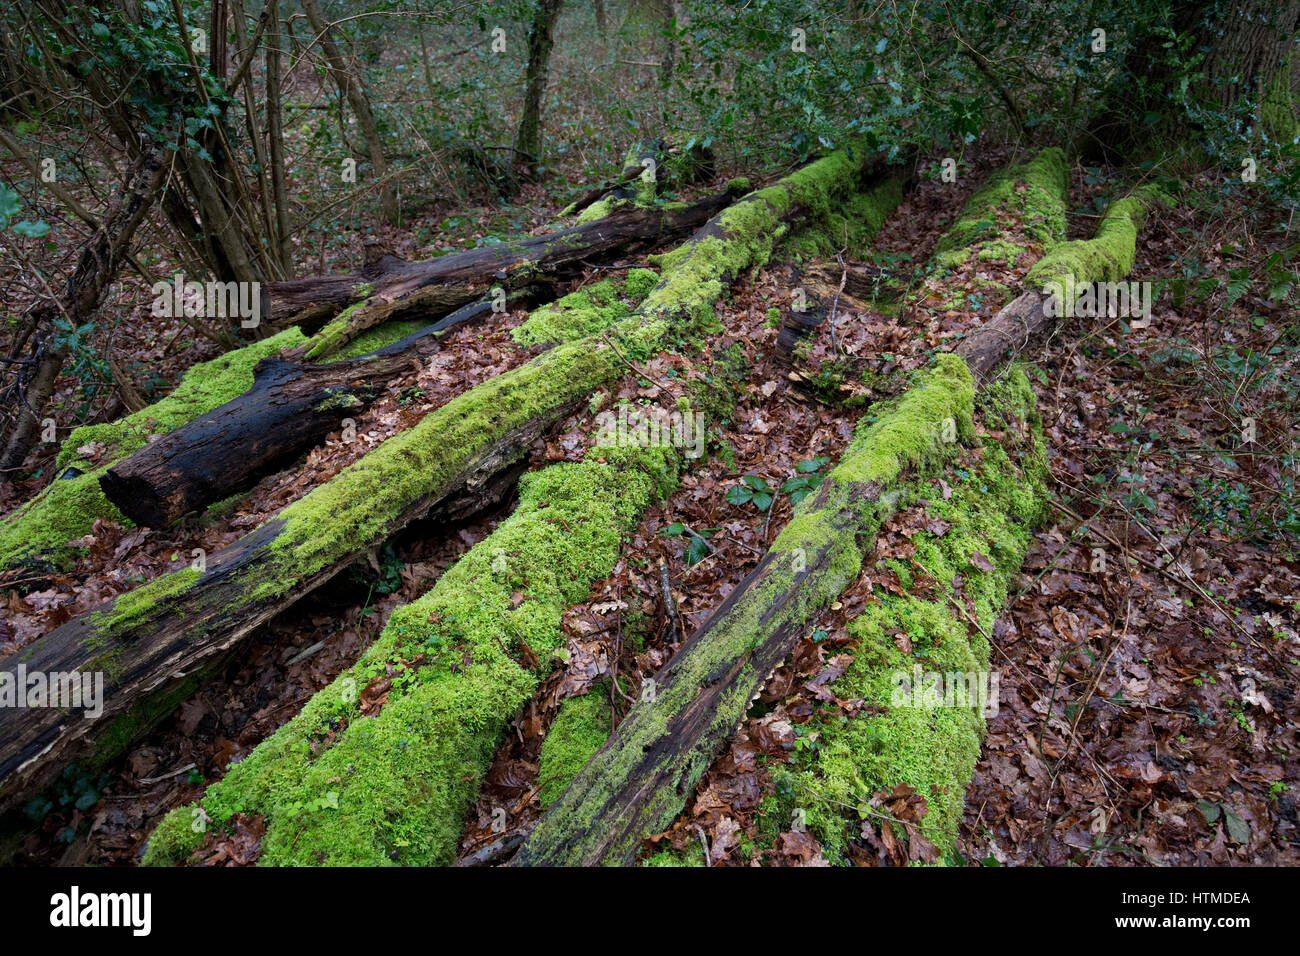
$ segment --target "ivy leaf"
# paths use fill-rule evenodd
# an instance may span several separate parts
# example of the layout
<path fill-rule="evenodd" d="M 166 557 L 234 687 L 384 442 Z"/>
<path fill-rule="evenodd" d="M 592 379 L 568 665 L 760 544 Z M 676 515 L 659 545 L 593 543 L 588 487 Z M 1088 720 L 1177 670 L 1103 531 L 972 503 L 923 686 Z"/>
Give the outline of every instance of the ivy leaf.
<path fill-rule="evenodd" d="M 753 495 L 753 504 L 761 511 L 766 511 L 772 503 L 773 498 L 768 492 L 758 492 Z"/>
<path fill-rule="evenodd" d="M 690 543 L 686 555 L 686 561 L 689 567 L 701 562 L 707 554 L 709 549 L 706 541 L 699 534 L 691 536 Z"/>
<path fill-rule="evenodd" d="M 750 488 L 757 492 L 763 492 L 770 491 L 768 484 L 761 476 L 751 474 L 743 476 L 742 481 Z"/>
<path fill-rule="evenodd" d="M 753 499 L 754 493 L 751 489 L 743 485 L 735 485 L 725 495 L 725 500 L 734 505 L 741 506 L 749 502 Z"/>

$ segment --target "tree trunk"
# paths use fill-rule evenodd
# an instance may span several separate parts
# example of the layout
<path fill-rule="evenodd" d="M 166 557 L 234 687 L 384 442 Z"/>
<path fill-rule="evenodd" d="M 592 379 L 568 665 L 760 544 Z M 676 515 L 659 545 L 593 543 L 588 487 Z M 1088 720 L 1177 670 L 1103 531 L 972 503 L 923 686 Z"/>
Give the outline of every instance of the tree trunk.
<path fill-rule="evenodd" d="M 286 281 L 265 286 L 268 301 L 263 311 L 276 327 L 338 315 L 315 336 L 303 353 L 317 359 L 339 348 L 362 331 L 412 308 L 436 317 L 478 298 L 496 284 L 507 290 L 525 285 L 540 275 L 563 277 L 579 272 L 584 262 L 602 262 L 614 257 L 656 247 L 699 226 L 728 203 L 729 193 L 713 195 L 680 209 L 621 208 L 611 216 L 561 231 L 420 262 L 410 262 L 391 256 L 376 257 L 359 272 Z M 337 314 L 350 306 L 356 306 L 343 315 Z"/>
<path fill-rule="evenodd" d="M 388 168 L 377 126 L 359 71 L 352 70 L 333 37 L 332 25 L 326 18 L 318 0 L 300 0 L 312 28 L 318 36 L 331 72 L 340 90 L 347 99 L 360 126 L 377 180 L 383 181 L 387 175 Z M 381 210 L 384 221 L 394 225 L 398 220 L 398 210 L 394 191 L 391 185 L 385 184 L 380 189 Z"/>
<path fill-rule="evenodd" d="M 163 162 L 164 149 L 157 146 L 134 159 L 123 184 L 116 194 L 101 226 L 84 247 L 61 301 L 43 303 L 36 308 L 35 329 L 49 328 L 57 317 L 79 326 L 97 308 L 103 294 L 114 281 L 129 251 L 131 240 L 162 187 L 166 168 Z M 44 405 L 52 391 L 66 354 L 66 348 L 58 347 L 51 350 L 41 350 L 35 383 L 24 401 L 18 402 L 18 415 L 0 462 L 0 480 L 5 480 L 11 472 L 20 467 L 30 449 Z M 26 384 L 20 380 L 13 386 L 19 396 L 26 390 Z"/>
<path fill-rule="evenodd" d="M 541 105 L 548 77 L 548 65 L 553 43 L 554 28 L 561 6 L 561 0 L 538 0 L 528 39 L 528 57 L 523 110 L 515 142 L 515 168 L 521 178 L 531 181 L 537 179 L 542 156 Z"/>
<path fill-rule="evenodd" d="M 278 359 L 264 359 L 254 368 L 254 386 L 237 398 L 154 441 L 109 469 L 99 481 L 108 500 L 137 525 L 159 528 L 189 512 L 196 511 L 248 487 L 314 446 L 345 419 L 359 415 L 382 392 L 382 385 L 401 369 L 426 357 L 446 330 L 493 314 L 491 300 L 478 301 L 396 343 L 356 358 L 323 365 L 302 364 Z"/>

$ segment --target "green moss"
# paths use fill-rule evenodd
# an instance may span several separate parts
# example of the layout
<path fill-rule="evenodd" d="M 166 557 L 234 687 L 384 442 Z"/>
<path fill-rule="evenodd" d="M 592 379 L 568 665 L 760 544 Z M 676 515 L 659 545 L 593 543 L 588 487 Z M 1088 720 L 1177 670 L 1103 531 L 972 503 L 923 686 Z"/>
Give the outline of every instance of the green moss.
<path fill-rule="evenodd" d="M 988 674 L 990 647 L 980 631 L 971 629 L 955 609 L 958 601 L 972 601 L 980 628 L 989 634 L 1046 503 L 1045 452 L 1027 378 L 1022 369 L 1013 369 L 1004 381 L 984 395 L 981 405 L 985 425 L 1023 436 L 1010 450 L 987 438 L 981 463 L 965 480 L 950 474 L 952 497 L 945 501 L 938 487 L 918 486 L 927 514 L 950 526 L 940 537 L 924 530 L 911 538 L 917 549 L 911 564 L 938 583 L 933 590 L 886 596 L 849 623 L 849 631 L 858 641 L 850 668 L 832 687 L 843 699 L 862 698 L 870 708 L 853 719 L 838 718 L 821 723 L 818 744 L 799 759 L 791 778 L 795 798 L 831 860 L 841 859 L 861 820 L 850 808 L 864 804 L 873 794 L 906 783 L 927 799 L 928 811 L 921 821 L 927 837 L 947 854 L 953 850 L 966 789 L 978 758 L 985 717 L 977 707 L 894 705 L 900 674 L 911 675 L 916 664 L 926 673 Z M 900 650 L 897 633 L 907 634 L 911 653 Z"/>
<path fill-rule="evenodd" d="M 109 607 L 92 612 L 88 620 L 94 627 L 98 638 L 87 639 L 87 646 L 93 646 L 93 641 L 119 634 L 152 614 L 159 604 L 183 592 L 202 576 L 200 571 L 190 565 L 182 569 L 164 574 L 116 598 Z"/>
<path fill-rule="evenodd" d="M 1300 137 L 1300 124 L 1292 91 L 1292 75 L 1294 56 L 1289 54 L 1280 67 L 1267 82 L 1260 110 L 1262 127 L 1271 139 L 1279 143 L 1290 144 Z"/>
<path fill-rule="evenodd" d="M 63 443 L 56 462 L 58 471 L 78 462 L 77 448 L 98 442 L 105 447 L 99 458 L 110 463 L 68 480 L 55 480 L 30 501 L 16 509 L 0 523 L 0 567 L 12 567 L 30 558 L 47 554 L 54 564 L 67 563 L 66 543 L 89 533 L 96 518 L 130 524 L 101 492 L 99 478 L 109 466 L 147 444 L 151 436 L 166 434 L 244 393 L 253 384 L 253 369 L 258 361 L 305 340 L 296 326 L 269 338 L 192 367 L 169 396 L 116 422 L 78 427 Z"/>
<path fill-rule="evenodd" d="M 633 269 L 622 279 L 605 279 L 567 295 L 554 302 L 534 310 L 524 322 L 511 331 L 511 337 L 522 345 L 538 345 L 572 341 L 601 331 L 627 315 L 640 303 L 659 280 L 658 274 L 649 269 Z"/>
<path fill-rule="evenodd" d="M 204 833 L 202 828 L 196 830 L 194 826 L 196 804 L 190 804 L 172 810 L 161 821 L 150 836 L 141 862 L 142 866 L 174 866 L 187 860 L 203 841 Z"/>
<path fill-rule="evenodd" d="M 637 267 L 628 271 L 624 278 L 624 295 L 638 304 L 644 299 L 659 281 L 659 274 L 651 269 Z"/>
<path fill-rule="evenodd" d="M 309 361 L 321 360 L 346 344 L 350 324 L 356 314 L 366 306 L 369 298 L 356 302 L 343 309 L 314 334 L 307 343 L 305 358 Z M 359 286 L 353 289 L 363 288 Z"/>
<path fill-rule="evenodd" d="M 626 205 L 629 201 L 610 196 L 606 196 L 593 203 L 581 212 L 575 222 L 580 225 L 595 221 L 607 217 L 620 205 Z"/>
<path fill-rule="evenodd" d="M 882 484 L 891 482 L 906 468 L 919 466 L 947 446 L 952 447 L 971 436 L 974 384 L 969 369 L 960 357 L 946 353 L 936 356 L 933 365 L 897 400 L 877 407 L 859 423 L 854 439 L 829 477 L 837 483 Z"/>
<path fill-rule="evenodd" d="M 607 697 L 609 690 L 608 684 L 597 684 L 584 696 L 567 698 L 562 702 L 557 716 L 542 745 L 539 761 L 538 780 L 542 788 L 539 797 L 540 806 L 544 809 L 549 807 L 606 740 L 611 730 L 611 709 Z"/>
<path fill-rule="evenodd" d="M 1109 205 L 1098 227 L 1094 238 L 1063 243 L 1051 250 L 1030 269 L 1025 278 L 1026 289 L 1045 290 L 1050 287 L 1062 293 L 1068 302 L 1075 301 L 1077 287 L 1094 283 L 1119 281 L 1130 272 L 1135 261 L 1137 235 L 1145 222 L 1148 206 L 1169 202 L 1158 190 L 1148 187 Z"/>
<path fill-rule="evenodd" d="M 845 255 L 851 259 L 861 260 L 869 256 L 870 244 L 888 216 L 902 201 L 904 184 L 903 179 L 891 178 L 883 181 L 868 190 L 855 193 L 844 203 L 804 226 L 791 237 L 786 246 L 794 254 L 806 257 L 833 256 L 842 249 L 846 249 Z"/>
<path fill-rule="evenodd" d="M 970 197 L 956 221 L 941 237 L 936 247 L 936 261 L 943 267 L 956 268 L 970 255 L 970 247 L 981 244 L 986 262 L 997 256 L 1014 265 L 1024 248 L 1002 237 L 1009 230 L 1026 235 L 1044 249 L 1051 248 L 1064 237 L 1066 229 L 1065 203 L 1068 196 L 1068 168 L 1063 151 L 1055 146 L 1041 151 L 1028 162 L 998 171 Z"/>
<path fill-rule="evenodd" d="M 392 320 L 361 332 L 358 336 L 334 354 L 324 360 L 325 364 L 359 356 L 394 343 L 423 328 L 430 323 L 414 320 Z"/>
<path fill-rule="evenodd" d="M 267 864 L 447 863 L 453 856 L 463 817 L 508 723 L 529 699 L 567 641 L 561 627 L 562 610 L 586 597 L 592 582 L 608 574 L 616 562 L 622 539 L 648 504 L 670 490 L 678 462 L 672 448 L 594 449 L 583 462 L 559 464 L 527 475 L 520 482 L 520 507 L 489 536 L 449 569 L 427 595 L 395 611 L 380 637 L 359 662 L 309 701 L 304 710 L 207 791 L 203 806 L 220 822 L 239 812 L 264 814 L 268 824 L 260 861 Z M 361 716 L 358 692 L 387 674 L 394 683 L 378 715 Z"/>

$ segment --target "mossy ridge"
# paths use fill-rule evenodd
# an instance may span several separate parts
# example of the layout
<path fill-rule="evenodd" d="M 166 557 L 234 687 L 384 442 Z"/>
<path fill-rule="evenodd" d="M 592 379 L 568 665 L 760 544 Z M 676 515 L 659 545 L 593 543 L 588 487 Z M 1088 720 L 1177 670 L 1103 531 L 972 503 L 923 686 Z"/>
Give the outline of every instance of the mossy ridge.
<path fill-rule="evenodd" d="M 523 477 L 518 510 L 446 572 L 426 595 L 394 612 L 379 639 L 360 660 L 309 701 L 302 712 L 254 750 L 206 793 L 202 804 L 214 820 L 223 821 L 240 812 L 263 815 L 267 821 L 261 864 L 441 864 L 452 860 L 464 815 L 509 721 L 529 699 L 565 644 L 560 620 L 564 609 L 586 597 L 592 584 L 612 571 L 623 540 L 646 507 L 672 490 L 680 461 L 672 448 L 658 446 L 647 448 L 596 448 L 581 462 L 554 465 Z M 171 839 L 192 810 L 181 807 L 161 823 L 163 838 L 150 862 L 180 862 L 173 854 L 192 844 Z M 361 716 L 358 691 L 388 674 L 393 688 L 378 715 Z M 530 654 L 539 662 L 532 670 L 514 658 Z M 312 803 L 333 792 L 328 808 Z"/>
<path fill-rule="evenodd" d="M 761 564 L 762 576 L 689 652 L 674 659 L 673 680 L 658 688 L 654 702 L 636 705 L 619 728 L 619 746 L 599 751 L 579 775 L 582 785 L 563 794 L 549 812 L 555 826 L 540 826 L 529 841 L 535 854 L 552 862 L 576 862 L 585 852 L 570 841 L 575 835 L 602 833 L 598 816 L 615 798 L 618 788 L 636 774 L 646 754 L 660 750 L 671 720 L 698 703 L 699 689 L 717 684 L 717 674 L 728 674 L 727 687 L 716 701 L 711 727 L 724 734 L 736 726 L 747 709 L 751 687 L 760 686 L 767 674 L 759 672 L 753 653 L 781 622 L 807 622 L 861 573 L 860 536 L 873 537 L 880 521 L 898 502 L 888 491 L 909 468 L 922 468 L 946 460 L 960 445 L 943 440 L 952 424 L 958 437 L 969 435 L 974 391 L 970 372 L 961 357 L 944 354 L 918 378 L 914 387 L 881 411 L 878 421 L 860 424 L 859 434 L 838 466 L 827 475 L 817 493 L 803 500 Z M 664 787 L 647 794 L 637 817 L 668 825 L 684 804 L 675 787 Z M 699 780 L 709 762 L 701 751 L 680 754 L 666 770 L 677 780 Z M 608 851 L 607 858 L 634 856 L 641 837 L 633 835 Z M 773 607 L 777 596 L 791 595 L 774 618 Z M 819 561 L 821 573 L 806 574 Z"/>
<path fill-rule="evenodd" d="M 858 641 L 850 668 L 832 687 L 844 699 L 859 698 L 882 712 L 822 723 L 818 747 L 790 770 L 789 800 L 769 802 L 768 811 L 784 821 L 794 807 L 803 809 L 829 860 L 841 862 L 861 820 L 849 807 L 861 805 L 874 794 L 902 783 L 913 787 L 927 800 L 928 811 L 922 820 L 925 836 L 947 855 L 953 852 L 966 789 L 978 758 L 985 723 L 983 714 L 971 708 L 891 707 L 896 672 L 909 673 L 918 662 L 926 672 L 988 673 L 990 667 L 988 642 L 957 613 L 956 575 L 961 577 L 961 594 L 973 599 L 978 626 L 989 634 L 1047 502 L 1045 447 L 1030 385 L 1023 369 L 1018 367 L 981 395 L 981 415 L 987 427 L 1020 436 L 1009 450 L 989 436 L 982 440 L 983 458 L 965 479 L 949 474 L 953 495 L 948 501 L 924 480 L 916 486 L 928 514 L 951 526 L 941 537 L 922 531 L 911 539 L 918 549 L 912 563 L 938 583 L 931 595 L 888 596 L 849 623 L 849 631 Z M 914 653 L 901 652 L 895 634 L 907 633 Z M 983 571 L 975 556 L 989 558 L 994 569 Z"/>
<path fill-rule="evenodd" d="M 822 219 L 831 211 L 833 199 L 853 189 L 871 153 L 855 148 L 852 153 L 840 149 L 798 170 L 766 188 L 749 193 L 723 211 L 690 240 L 670 252 L 649 257 L 652 265 L 663 268 L 664 278 L 641 306 L 646 315 L 685 313 L 692 321 L 707 322 L 713 318 L 712 304 L 720 299 L 727 285 L 745 269 L 765 265 L 775 247 L 789 229 L 785 221 L 796 208 L 802 208 L 811 221 Z"/>
<path fill-rule="evenodd" d="M 603 746 L 611 731 L 611 709 L 608 697 L 610 686 L 605 681 L 592 686 L 586 695 L 567 698 L 561 702 L 557 716 L 543 741 L 539 757 L 538 782 L 542 788 L 538 797 L 540 807 L 545 810 L 554 802 L 593 755 Z"/>
<path fill-rule="evenodd" d="M 1029 270 L 1024 281 L 1025 288 L 1036 291 L 1046 291 L 1050 286 L 1060 291 L 1068 302 L 1075 302 L 1076 288 L 1101 282 L 1116 282 L 1128 275 L 1136 259 L 1137 236 L 1145 222 L 1149 207 L 1170 204 L 1171 200 L 1156 188 L 1147 186 L 1109 205 L 1092 239 L 1065 242 L 1052 249 Z"/>
<path fill-rule="evenodd" d="M 904 179 L 892 177 L 883 180 L 868 189 L 854 193 L 837 209 L 829 211 L 817 221 L 806 225 L 795 232 L 785 244 L 785 250 L 794 255 L 809 258 L 821 256 L 833 256 L 842 249 L 846 249 L 845 255 L 851 260 L 865 260 L 869 255 L 869 246 L 888 216 L 903 201 Z"/>
<path fill-rule="evenodd" d="M 936 246 L 936 261 L 941 267 L 956 268 L 970 256 L 972 246 L 981 245 L 981 259 L 991 262 L 996 254 L 1014 267 L 1025 248 L 1008 240 L 992 243 L 1011 223 L 1044 249 L 1049 249 L 1064 238 L 1066 230 L 1066 205 L 1069 183 L 1068 168 L 1064 152 L 1058 146 L 1040 150 L 1030 161 L 996 171 L 970 198 L 956 220 L 940 238 Z"/>
<path fill-rule="evenodd" d="M 650 269 L 637 268 L 629 271 L 624 277 L 605 279 L 566 295 L 533 311 L 524 322 L 511 331 L 511 338 L 519 344 L 529 346 L 568 342 L 603 330 L 631 313 L 649 293 L 659 279 L 658 274 Z"/>

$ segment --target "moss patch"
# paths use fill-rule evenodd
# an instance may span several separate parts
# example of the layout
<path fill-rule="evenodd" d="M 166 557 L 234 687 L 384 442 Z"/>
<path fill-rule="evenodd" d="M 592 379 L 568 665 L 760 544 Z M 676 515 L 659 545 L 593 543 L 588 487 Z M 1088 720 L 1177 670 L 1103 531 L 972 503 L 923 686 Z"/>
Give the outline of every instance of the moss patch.
<path fill-rule="evenodd" d="M 542 745 L 539 762 L 538 782 L 543 786 L 539 796 L 539 804 L 544 810 L 553 803 L 606 740 L 611 730 L 611 709 L 607 696 L 609 689 L 607 684 L 597 684 L 586 696 L 567 698 L 561 703 L 559 712 Z"/>
<path fill-rule="evenodd" d="M 846 249 L 845 255 L 851 260 L 863 260 L 869 257 L 871 242 L 889 214 L 902 202 L 904 180 L 890 177 L 867 190 L 855 193 L 841 205 L 795 232 L 786 244 L 786 248 L 793 254 L 804 257 L 833 256 L 841 249 Z"/>
<path fill-rule="evenodd" d="M 970 197 L 956 221 L 941 237 L 936 247 L 936 261 L 943 267 L 956 268 L 970 255 L 972 246 L 981 245 L 981 259 L 992 262 L 995 256 L 1013 266 L 1025 250 L 1017 243 L 1001 238 L 1004 232 L 1015 229 L 1046 250 L 1064 238 L 1066 227 L 1065 203 L 1068 195 L 1068 168 L 1063 151 L 1055 146 L 1041 151 L 1026 163 L 1005 168 L 995 173 Z"/>
<path fill-rule="evenodd" d="M 513 340 L 524 345 L 537 345 L 567 342 L 604 330 L 618 320 L 629 315 L 646 296 L 658 281 L 658 274 L 649 269 L 632 269 L 623 279 L 605 279 L 564 296 L 555 302 L 534 310 L 524 322 L 510 332 Z"/>
<path fill-rule="evenodd" d="M 787 781 L 830 860 L 845 860 L 846 843 L 855 838 L 862 819 L 849 808 L 864 805 L 873 794 L 906 783 L 927 800 L 928 810 L 921 823 L 926 837 L 944 852 L 952 853 L 961 816 L 965 790 L 973 774 L 984 730 L 984 714 L 976 707 L 894 705 L 901 674 L 911 675 L 915 665 L 927 673 L 988 674 L 990 665 L 988 642 L 957 613 L 958 602 L 972 601 L 980 629 L 989 634 L 1012 577 L 1018 570 L 1046 501 L 1045 453 L 1029 383 L 1018 367 L 982 398 L 984 425 L 1008 433 L 1007 448 L 991 438 L 983 439 L 981 460 L 968 471 L 949 474 L 953 495 L 945 501 L 938 487 L 921 482 L 917 507 L 950 527 L 941 537 L 923 530 L 911 539 L 917 547 L 907 577 L 923 574 L 937 584 L 902 596 L 887 594 L 850 623 L 849 631 L 858 641 L 850 668 L 832 687 L 843 699 L 862 698 L 870 709 L 852 720 L 841 717 L 823 722 L 818 746 L 799 758 Z M 906 633 L 912 648 L 905 654 L 896 635 Z"/>

